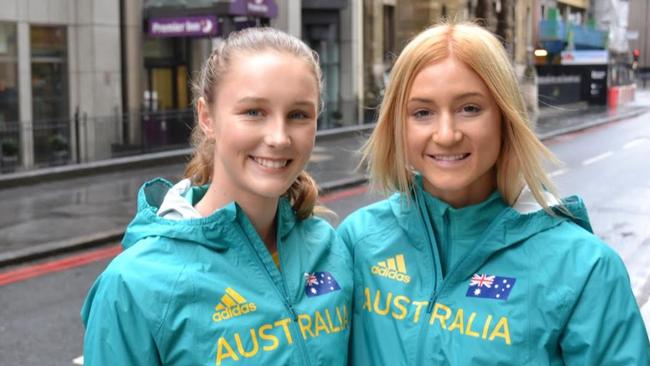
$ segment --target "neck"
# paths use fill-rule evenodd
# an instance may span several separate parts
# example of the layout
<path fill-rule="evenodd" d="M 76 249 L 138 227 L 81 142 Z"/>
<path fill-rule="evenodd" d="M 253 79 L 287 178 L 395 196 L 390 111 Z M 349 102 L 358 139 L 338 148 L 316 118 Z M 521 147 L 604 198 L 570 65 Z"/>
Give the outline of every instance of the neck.
<path fill-rule="evenodd" d="M 488 172 L 476 180 L 472 185 L 456 190 L 439 190 L 425 179 L 424 178 L 423 185 L 424 190 L 455 208 L 460 208 L 480 203 L 487 199 L 493 191 L 497 188 L 496 175 L 493 169 Z"/>
<path fill-rule="evenodd" d="M 251 193 L 238 194 L 232 193 L 217 183 L 213 182 L 209 187 L 203 198 L 197 203 L 195 207 L 203 217 L 207 217 L 219 209 L 234 201 L 240 206 L 251 222 L 256 231 L 267 247 L 270 252 L 276 252 L 276 230 L 275 219 L 279 198 L 266 198 L 249 194 Z"/>

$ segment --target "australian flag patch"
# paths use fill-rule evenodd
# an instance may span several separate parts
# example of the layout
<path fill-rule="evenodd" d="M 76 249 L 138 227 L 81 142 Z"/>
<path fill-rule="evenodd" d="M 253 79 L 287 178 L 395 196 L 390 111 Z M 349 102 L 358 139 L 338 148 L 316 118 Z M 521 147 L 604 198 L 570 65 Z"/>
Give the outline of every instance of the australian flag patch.
<path fill-rule="evenodd" d="M 305 273 L 305 292 L 308 297 L 313 297 L 326 294 L 334 291 L 341 290 L 339 285 L 332 274 L 328 272 L 313 272 L 311 273 Z"/>
<path fill-rule="evenodd" d="M 502 300 L 507 300 L 508 297 L 516 281 L 516 278 L 482 274 L 474 274 L 470 280 L 469 286 L 466 295 L 468 297 Z"/>

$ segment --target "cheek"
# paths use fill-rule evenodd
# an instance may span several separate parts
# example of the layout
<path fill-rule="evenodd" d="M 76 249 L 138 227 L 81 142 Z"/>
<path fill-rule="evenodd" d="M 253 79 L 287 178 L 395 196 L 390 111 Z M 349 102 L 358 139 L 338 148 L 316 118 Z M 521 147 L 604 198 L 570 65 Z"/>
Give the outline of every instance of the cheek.
<path fill-rule="evenodd" d="M 418 159 L 425 149 L 429 140 L 430 133 L 427 129 L 412 125 L 407 123 L 405 131 L 406 135 L 405 140 L 407 156 L 408 160 L 411 161 Z"/>
<path fill-rule="evenodd" d="M 501 150 L 502 138 L 500 124 L 495 124 L 488 130 L 483 132 L 480 137 L 481 143 L 481 147 L 480 147 L 482 155 L 493 164 L 497 160 Z"/>

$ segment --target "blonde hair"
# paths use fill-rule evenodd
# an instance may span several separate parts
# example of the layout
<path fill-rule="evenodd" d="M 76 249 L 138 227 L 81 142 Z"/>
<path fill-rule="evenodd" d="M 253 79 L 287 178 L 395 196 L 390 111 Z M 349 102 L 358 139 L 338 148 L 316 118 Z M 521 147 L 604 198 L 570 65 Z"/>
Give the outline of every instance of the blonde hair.
<path fill-rule="evenodd" d="M 220 82 L 226 73 L 234 57 L 243 53 L 257 53 L 268 50 L 291 54 L 305 61 L 310 67 L 317 84 L 320 99 L 322 88 L 322 74 L 319 64 L 318 55 L 299 39 L 273 28 L 248 28 L 241 31 L 231 33 L 226 39 L 218 44 L 203 65 L 198 78 L 193 86 L 194 99 L 195 105 L 199 98 L 203 98 L 209 110 L 214 108 Z M 207 137 L 197 122 L 192 132 L 191 141 L 194 151 L 190 161 L 186 167 L 184 175 L 197 185 L 203 185 L 212 181 L 215 142 Z M 304 219 L 313 214 L 318 194 L 318 187 L 313 179 L 307 172 L 302 170 L 285 194 L 288 198 L 295 212 L 298 219 Z M 319 100 L 318 108 L 322 110 L 322 101 Z"/>
<path fill-rule="evenodd" d="M 407 193 L 413 184 L 413 173 L 409 170 L 406 152 L 406 137 L 405 124 L 407 116 L 406 105 L 415 78 L 422 69 L 452 56 L 470 67 L 484 82 L 493 96 L 501 112 L 502 118 L 502 145 L 496 164 L 497 188 L 508 204 L 513 205 L 524 185 L 528 185 L 535 199 L 545 210 L 549 211 L 549 204 L 544 197 L 546 191 L 558 198 L 554 185 L 544 170 L 543 160 L 560 163 L 535 135 L 530 126 L 525 104 L 511 63 L 501 43 L 493 34 L 476 24 L 469 22 L 441 23 L 425 30 L 408 43 L 397 59 L 391 73 L 380 110 L 377 124 L 370 138 L 362 148 L 363 158 L 362 163 L 367 163 L 369 174 L 374 186 L 385 193 L 397 191 Z"/>

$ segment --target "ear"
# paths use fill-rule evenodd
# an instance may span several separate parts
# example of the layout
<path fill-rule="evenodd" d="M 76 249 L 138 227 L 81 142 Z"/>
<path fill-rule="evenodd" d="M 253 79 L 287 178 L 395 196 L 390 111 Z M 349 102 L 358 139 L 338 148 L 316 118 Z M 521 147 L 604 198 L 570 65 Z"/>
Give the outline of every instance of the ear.
<path fill-rule="evenodd" d="M 208 139 L 214 139 L 214 125 L 212 116 L 209 110 L 209 106 L 203 97 L 200 97 L 197 101 L 196 106 L 198 121 L 200 127 Z"/>

